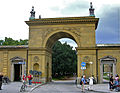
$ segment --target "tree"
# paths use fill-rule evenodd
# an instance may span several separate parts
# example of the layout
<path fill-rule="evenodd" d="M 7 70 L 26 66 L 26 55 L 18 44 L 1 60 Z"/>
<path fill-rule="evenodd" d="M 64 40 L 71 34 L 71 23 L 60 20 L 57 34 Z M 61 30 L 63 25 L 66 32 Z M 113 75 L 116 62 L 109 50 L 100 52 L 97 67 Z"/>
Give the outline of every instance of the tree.
<path fill-rule="evenodd" d="M 5 40 L 0 40 L 0 45 L 28 45 L 28 40 L 27 39 L 23 40 L 22 39 L 18 40 L 14 40 L 11 38 L 9 38 L 5 37 Z"/>
<path fill-rule="evenodd" d="M 76 51 L 71 49 L 73 48 L 72 47 L 66 43 L 63 44 L 59 41 L 57 41 L 53 47 L 52 50 L 53 50 L 52 59 L 52 76 L 54 77 L 69 76 L 74 74 L 72 73 L 76 73 L 77 60 Z"/>

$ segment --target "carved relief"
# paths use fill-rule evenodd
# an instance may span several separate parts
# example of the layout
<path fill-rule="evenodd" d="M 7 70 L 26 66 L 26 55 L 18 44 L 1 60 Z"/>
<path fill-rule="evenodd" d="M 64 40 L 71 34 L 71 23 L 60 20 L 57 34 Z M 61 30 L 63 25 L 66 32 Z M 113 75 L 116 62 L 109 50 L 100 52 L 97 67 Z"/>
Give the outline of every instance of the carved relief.
<path fill-rule="evenodd" d="M 34 57 L 34 62 L 38 62 L 39 61 L 39 57 L 37 56 Z"/>
<path fill-rule="evenodd" d="M 85 56 L 83 59 L 84 62 L 90 62 L 90 60 L 89 56 Z"/>
<path fill-rule="evenodd" d="M 65 27 L 54 27 L 44 28 L 43 31 L 44 32 L 43 37 L 48 37 L 46 36 L 52 32 L 52 31 L 63 30 L 67 30 L 75 34 L 75 36 L 76 34 L 78 38 L 80 35 L 80 29 L 75 27 L 63 26 Z"/>
<path fill-rule="evenodd" d="M 63 26 L 65 27 L 53 27 L 45 28 L 43 29 L 44 35 L 45 38 L 50 32 L 58 30 L 66 30 L 70 31 L 75 34 L 79 36 L 80 36 L 80 31 L 78 30 L 81 30 L 75 27 Z"/>

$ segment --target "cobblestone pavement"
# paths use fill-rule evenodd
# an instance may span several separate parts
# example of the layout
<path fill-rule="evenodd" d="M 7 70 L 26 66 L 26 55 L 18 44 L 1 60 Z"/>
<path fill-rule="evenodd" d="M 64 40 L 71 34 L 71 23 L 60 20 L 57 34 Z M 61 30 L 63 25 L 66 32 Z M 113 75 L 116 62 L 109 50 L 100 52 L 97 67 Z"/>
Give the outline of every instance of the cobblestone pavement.
<path fill-rule="evenodd" d="M 45 85 L 39 87 L 32 91 L 31 93 L 82 93 L 81 90 L 80 86 L 76 86 L 74 82 L 75 81 L 56 81 L 49 83 Z M 90 91 L 86 90 L 85 91 L 84 93 L 111 93 L 108 89 L 108 85 L 106 83 L 104 86 L 99 84 L 94 86 L 96 86 L 96 89 L 94 91 Z M 88 87 L 87 85 L 86 88 Z M 105 89 L 106 87 L 107 89 Z M 115 91 L 114 93 L 116 93 Z"/>

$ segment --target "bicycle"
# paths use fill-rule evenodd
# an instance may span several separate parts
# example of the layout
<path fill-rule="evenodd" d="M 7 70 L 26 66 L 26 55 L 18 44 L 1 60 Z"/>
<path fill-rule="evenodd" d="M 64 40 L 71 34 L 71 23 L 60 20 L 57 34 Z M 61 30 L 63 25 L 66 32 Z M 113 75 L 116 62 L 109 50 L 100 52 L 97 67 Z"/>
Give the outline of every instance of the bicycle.
<path fill-rule="evenodd" d="M 23 83 L 20 89 L 20 92 L 25 92 L 25 91 L 27 87 L 26 82 L 23 82 Z"/>

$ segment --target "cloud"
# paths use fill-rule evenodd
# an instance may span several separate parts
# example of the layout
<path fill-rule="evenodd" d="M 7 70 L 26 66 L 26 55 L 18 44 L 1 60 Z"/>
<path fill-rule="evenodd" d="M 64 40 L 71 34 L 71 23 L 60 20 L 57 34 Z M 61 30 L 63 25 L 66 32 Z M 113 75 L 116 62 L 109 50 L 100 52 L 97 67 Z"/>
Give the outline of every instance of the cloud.
<path fill-rule="evenodd" d="M 73 47 L 74 50 L 76 46 L 77 48 L 77 44 L 74 40 L 67 38 L 63 38 L 58 40 L 63 44 L 63 43 L 68 42 L 66 43 Z"/>
<path fill-rule="evenodd" d="M 75 1 L 68 3 L 70 2 L 66 2 L 64 6 L 63 4 L 63 7 L 56 6 L 52 7 L 51 8 L 52 12 L 53 11 L 57 12 L 60 11 L 58 12 L 64 16 L 74 16 L 72 15 L 77 16 L 79 16 L 86 15 L 86 12 L 87 13 L 89 13 L 88 8 L 89 10 L 89 2 L 84 0 L 73 0 Z M 90 14 L 87 14 L 88 16 Z M 66 5 L 66 3 L 67 3 L 67 4 Z"/>
<path fill-rule="evenodd" d="M 76 1 L 72 3 L 67 6 L 61 10 L 61 13 L 65 15 L 69 15 L 73 14 L 71 15 L 76 14 L 77 15 L 83 12 L 83 11 L 87 11 L 85 10 L 90 6 L 86 5 L 89 4 L 85 2 L 87 1 L 79 2 L 81 1 L 78 2 Z"/>
<path fill-rule="evenodd" d="M 118 25 L 120 25 L 120 21 L 119 23 L 120 17 L 120 9 L 118 13 L 118 10 L 119 8 L 117 6 L 113 6 L 112 8 L 112 6 L 108 8 L 105 7 L 107 6 L 104 6 L 102 11 L 103 11 L 101 16 L 100 14 L 100 19 L 98 27 L 96 33 L 96 43 L 116 43 L 120 42 L 119 40 L 119 36 L 120 32 L 119 29 L 120 29 Z M 119 16 L 118 14 L 119 12 Z"/>

